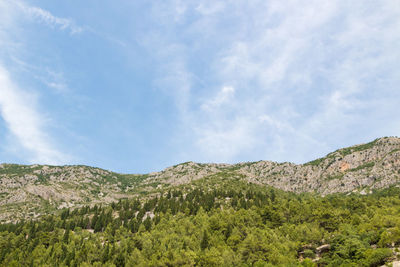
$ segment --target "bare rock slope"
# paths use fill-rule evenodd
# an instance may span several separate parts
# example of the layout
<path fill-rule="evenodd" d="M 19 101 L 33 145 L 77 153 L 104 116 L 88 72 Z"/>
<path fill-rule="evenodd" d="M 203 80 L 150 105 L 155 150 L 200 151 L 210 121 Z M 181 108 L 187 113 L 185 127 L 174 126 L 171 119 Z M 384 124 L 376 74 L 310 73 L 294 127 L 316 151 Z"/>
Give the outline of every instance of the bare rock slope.
<path fill-rule="evenodd" d="M 265 161 L 242 163 L 233 165 L 225 164 L 202 164 L 190 162 L 171 167 L 159 173 L 150 174 L 143 183 L 150 183 L 156 182 L 175 185 L 185 183 L 211 175 L 222 173 L 238 174 L 249 182 L 272 186 L 286 191 L 303 192 L 315 192 L 326 194 L 358 190 L 362 192 L 366 190 L 383 188 L 400 182 L 400 138 L 394 137 L 388 137 L 375 140 L 369 143 L 354 146 L 338 150 L 329 154 L 325 157 L 304 164 L 284 163 Z"/>

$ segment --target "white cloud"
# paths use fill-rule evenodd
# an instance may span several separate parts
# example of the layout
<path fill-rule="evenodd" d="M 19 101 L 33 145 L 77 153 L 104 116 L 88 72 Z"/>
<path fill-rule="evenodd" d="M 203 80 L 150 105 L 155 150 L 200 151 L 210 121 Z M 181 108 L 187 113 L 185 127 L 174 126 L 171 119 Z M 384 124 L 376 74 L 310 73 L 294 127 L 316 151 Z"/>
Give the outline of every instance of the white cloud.
<path fill-rule="evenodd" d="M 15 1 L 14 3 L 23 11 L 25 15 L 44 23 L 49 27 L 58 28 L 62 30 L 68 30 L 71 34 L 75 34 L 80 33 L 85 29 L 75 24 L 73 20 L 67 18 L 63 18 L 55 16 L 48 11 L 35 6 L 31 6 L 21 1 Z"/>
<path fill-rule="evenodd" d="M 232 161 L 234 155 L 236 155 L 249 147 L 253 147 L 259 141 L 254 134 L 254 130 L 256 129 L 254 121 L 249 120 L 245 117 L 238 117 L 228 120 L 224 119 L 220 119 L 216 121 L 210 121 L 210 123 L 206 125 L 201 125 L 197 128 L 196 124 L 192 126 L 197 137 L 195 145 L 198 147 L 199 155 L 196 156 L 202 160 L 218 162 L 228 162 Z"/>
<path fill-rule="evenodd" d="M 391 125 L 400 123 L 398 109 L 400 93 L 398 85 L 400 81 L 400 6 L 396 1 L 366 2 L 350 2 L 342 0 L 328 1 L 278 1 L 207 1 L 199 5 L 186 4 L 183 12 L 178 12 L 180 26 L 184 20 L 189 24 L 183 29 L 174 22 L 162 21 L 168 30 L 165 34 L 160 33 L 164 44 L 171 42 L 185 49 L 174 51 L 174 55 L 182 59 L 183 72 L 190 76 L 198 72 L 190 64 L 191 52 L 198 56 L 207 55 L 210 61 L 203 73 L 212 74 L 208 77 L 202 77 L 204 84 L 191 83 L 185 90 L 192 93 L 186 95 L 186 102 L 191 104 L 185 111 L 184 128 L 191 129 L 197 150 L 192 148 L 194 157 L 199 150 L 202 154 L 196 158 L 209 160 L 236 160 L 251 155 L 261 158 L 270 158 L 303 161 L 314 157 L 344 144 L 365 141 L 380 135 L 395 134 Z M 163 3 L 163 7 L 172 6 L 165 14 L 174 14 L 174 2 Z M 235 90 L 222 90 L 227 83 Z M 199 109 L 193 103 L 198 103 Z"/>
<path fill-rule="evenodd" d="M 196 10 L 197 11 L 203 15 L 211 15 L 219 12 L 223 10 L 225 6 L 225 3 L 221 2 L 211 1 L 203 1 L 202 3 L 198 4 L 199 5 L 195 8 Z"/>
<path fill-rule="evenodd" d="M 36 102 L 35 90 L 31 88 L 33 93 L 29 93 L 19 87 L 17 82 L 10 77 L 17 76 L 26 76 L 29 78 L 36 78 L 48 87 L 58 91 L 65 91 L 67 87 L 62 73 L 56 72 L 21 60 L 28 50 L 26 47 L 27 43 L 21 30 L 22 20 L 27 18 L 40 20 L 48 26 L 68 31 L 71 33 L 78 33 L 81 29 L 70 20 L 58 18 L 46 11 L 36 7 L 32 7 L 21 1 L 0 1 L 0 16 L 2 19 L 0 26 L 0 115 L 5 123 L 5 127 L 8 131 L 6 135 L 8 139 L 0 141 L 2 146 L 15 154 L 17 158 L 32 163 L 64 164 L 70 161 L 70 156 L 63 153 L 55 146 L 49 133 L 49 126 L 51 119 L 42 113 Z"/>
<path fill-rule="evenodd" d="M 63 73 L 59 71 L 55 71 L 48 68 L 39 67 L 33 64 L 30 64 L 20 59 L 13 55 L 11 55 L 11 60 L 18 65 L 18 68 L 25 73 L 33 77 L 40 82 L 45 85 L 50 89 L 57 93 L 67 93 L 69 90 L 68 85 L 65 78 Z"/>
<path fill-rule="evenodd" d="M 6 69 L 0 66 L 0 113 L 5 122 L 8 129 L 17 139 L 19 144 L 26 150 L 30 152 L 30 162 L 35 163 L 41 163 L 56 164 L 68 162 L 68 157 L 60 152 L 53 146 L 49 140 L 49 137 L 44 129 L 46 118 L 37 111 L 32 96 L 22 91 L 12 82 Z"/>
<path fill-rule="evenodd" d="M 213 112 L 214 110 L 219 108 L 223 105 L 225 104 L 229 104 L 229 100 L 233 98 L 235 90 L 232 86 L 223 86 L 222 88 L 214 98 L 208 100 L 208 99 L 203 103 L 201 107 L 205 110 L 209 112 Z"/>

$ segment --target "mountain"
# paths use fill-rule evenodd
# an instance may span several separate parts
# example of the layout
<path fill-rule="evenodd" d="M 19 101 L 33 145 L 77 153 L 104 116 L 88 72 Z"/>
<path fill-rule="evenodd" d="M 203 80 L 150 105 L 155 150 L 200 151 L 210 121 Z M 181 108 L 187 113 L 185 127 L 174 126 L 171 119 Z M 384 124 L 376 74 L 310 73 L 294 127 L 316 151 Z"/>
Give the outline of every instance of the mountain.
<path fill-rule="evenodd" d="M 0 172 L 0 266 L 299 266 L 397 266 L 400 262 L 400 191 L 399 180 L 400 138 L 389 137 L 335 151 L 322 158 L 301 165 L 264 161 L 233 164 L 204 164 L 189 162 L 170 167 L 160 172 L 145 174 L 121 174 L 86 166 L 58 166 L 1 164 Z"/>
<path fill-rule="evenodd" d="M 190 185 L 196 182 L 207 183 L 212 187 L 238 180 L 262 186 L 271 186 L 275 188 L 298 193 L 313 192 L 323 195 L 338 193 L 357 192 L 361 194 L 371 193 L 373 189 L 385 188 L 400 182 L 400 138 L 394 137 L 387 137 L 377 139 L 369 143 L 354 146 L 337 150 L 324 157 L 304 164 L 280 163 L 268 161 L 250 162 L 234 164 L 208 164 L 188 162 L 170 167 L 162 171 L 146 174 L 121 174 L 97 168 L 85 166 L 61 166 L 0 164 L 0 221 L 14 221 L 24 218 L 36 218 L 43 214 L 52 213 L 58 209 L 114 202 L 120 199 L 129 198 L 138 196 L 147 197 L 180 185 Z"/>

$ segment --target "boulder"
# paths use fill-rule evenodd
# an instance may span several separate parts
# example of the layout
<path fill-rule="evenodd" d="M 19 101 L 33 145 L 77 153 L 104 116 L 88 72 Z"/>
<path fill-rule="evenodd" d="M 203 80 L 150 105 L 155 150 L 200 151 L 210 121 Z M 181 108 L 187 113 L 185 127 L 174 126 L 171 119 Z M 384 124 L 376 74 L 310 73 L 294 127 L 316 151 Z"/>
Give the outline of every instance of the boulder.
<path fill-rule="evenodd" d="M 322 245 L 316 248 L 316 252 L 319 253 L 323 253 L 329 251 L 331 247 L 330 244 L 325 244 L 323 245 Z"/>

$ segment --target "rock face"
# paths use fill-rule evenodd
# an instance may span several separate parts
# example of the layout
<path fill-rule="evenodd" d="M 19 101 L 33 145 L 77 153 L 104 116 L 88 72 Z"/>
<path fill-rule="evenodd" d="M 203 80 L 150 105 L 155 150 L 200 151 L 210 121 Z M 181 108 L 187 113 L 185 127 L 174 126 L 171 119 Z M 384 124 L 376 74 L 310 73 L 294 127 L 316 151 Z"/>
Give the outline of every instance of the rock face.
<path fill-rule="evenodd" d="M 0 164 L 0 221 L 17 220 L 21 218 L 33 218 L 41 214 L 51 212 L 58 208 L 107 203 L 123 198 L 135 196 L 145 193 L 153 193 L 161 189 L 183 184 L 188 184 L 193 181 L 205 178 L 224 179 L 241 179 L 251 183 L 271 186 L 288 191 L 301 192 L 316 192 L 324 195 L 334 193 L 357 192 L 361 194 L 367 194 L 373 189 L 385 188 L 400 182 L 400 138 L 394 137 L 379 138 L 372 142 L 337 150 L 324 157 L 305 164 L 281 163 L 265 161 L 242 163 L 232 165 L 228 164 L 204 164 L 188 162 L 173 166 L 161 171 L 144 175 L 120 174 L 96 168 L 84 166 L 57 166 Z"/>
<path fill-rule="evenodd" d="M 151 183 L 155 181 L 167 184 L 182 184 L 211 175 L 219 173 L 229 173 L 233 176 L 238 174 L 249 182 L 268 185 L 287 191 L 302 192 L 317 192 L 325 195 L 327 194 L 357 190 L 383 188 L 400 182 L 400 138 L 395 137 L 379 138 L 372 142 L 338 150 L 329 154 L 325 157 L 305 164 L 298 165 L 291 163 L 279 163 L 268 161 L 241 163 L 233 165 L 223 164 L 201 164 L 190 162 L 168 168 L 164 171 L 150 175 L 145 182 Z"/>

